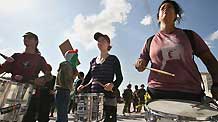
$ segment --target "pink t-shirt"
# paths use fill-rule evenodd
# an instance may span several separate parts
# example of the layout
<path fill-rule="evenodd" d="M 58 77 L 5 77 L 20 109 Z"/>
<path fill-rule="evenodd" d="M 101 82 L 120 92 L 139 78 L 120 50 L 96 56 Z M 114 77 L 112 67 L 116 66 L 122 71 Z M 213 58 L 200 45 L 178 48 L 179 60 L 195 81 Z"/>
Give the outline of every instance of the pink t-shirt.
<path fill-rule="evenodd" d="M 201 39 L 201 37 L 194 32 L 193 35 L 194 40 L 192 40 L 195 47 L 193 50 L 191 44 L 186 34 L 182 29 L 177 28 L 173 33 L 167 34 L 163 32 L 158 32 L 154 37 L 151 43 L 150 48 L 150 56 L 152 64 L 151 67 L 154 68 L 169 72 L 175 74 L 175 77 L 173 77 L 155 72 L 151 71 L 148 80 L 148 86 L 151 88 L 170 91 L 177 91 L 198 94 L 201 92 L 201 84 L 202 80 L 200 75 L 194 63 L 192 54 L 194 49 L 195 55 L 198 55 L 203 52 L 208 51 L 209 51 L 209 49 L 205 42 Z M 150 61 L 149 60 L 148 56 L 146 56 L 146 45 L 145 45 L 140 56 L 140 58 L 145 59 L 146 61 Z"/>

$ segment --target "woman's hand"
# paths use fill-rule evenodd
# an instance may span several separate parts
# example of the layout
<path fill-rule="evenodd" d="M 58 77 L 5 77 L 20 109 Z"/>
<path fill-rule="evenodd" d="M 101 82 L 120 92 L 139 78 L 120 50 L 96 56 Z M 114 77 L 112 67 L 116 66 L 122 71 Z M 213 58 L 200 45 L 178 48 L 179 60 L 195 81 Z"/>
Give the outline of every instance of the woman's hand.
<path fill-rule="evenodd" d="M 15 75 L 14 79 L 18 81 L 21 81 L 23 78 L 23 76 L 19 75 Z"/>
<path fill-rule="evenodd" d="M 42 77 L 38 77 L 40 78 L 36 78 L 34 81 L 34 85 L 39 86 L 44 86 L 44 85 L 46 82 L 44 78 Z"/>
<path fill-rule="evenodd" d="M 7 56 L 6 61 L 11 63 L 15 61 L 14 58 L 10 57 L 8 57 Z"/>
<path fill-rule="evenodd" d="M 49 90 L 49 95 L 55 95 L 55 90 Z"/>
<path fill-rule="evenodd" d="M 135 62 L 135 67 L 139 72 L 143 72 L 145 69 L 147 65 L 146 61 L 143 59 L 137 59 L 136 64 Z"/>
<path fill-rule="evenodd" d="M 85 86 L 81 85 L 77 88 L 77 92 L 81 92 L 84 87 Z"/>
<path fill-rule="evenodd" d="M 113 91 L 112 88 L 113 90 L 114 84 L 112 83 L 108 83 L 104 85 L 104 90 L 109 91 Z"/>

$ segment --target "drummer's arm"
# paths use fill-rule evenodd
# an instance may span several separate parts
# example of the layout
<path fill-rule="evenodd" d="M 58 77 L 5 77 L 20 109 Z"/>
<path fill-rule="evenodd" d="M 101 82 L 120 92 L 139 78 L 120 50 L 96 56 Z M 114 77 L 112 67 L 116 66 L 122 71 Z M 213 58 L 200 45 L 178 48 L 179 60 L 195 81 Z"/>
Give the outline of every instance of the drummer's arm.
<path fill-rule="evenodd" d="M 114 86 L 113 91 L 114 89 L 119 87 L 123 80 L 123 76 L 121 70 L 121 66 L 119 60 L 116 58 L 114 65 L 114 70 L 115 68 L 114 72 L 115 70 L 116 80 L 113 82 Z"/>
<path fill-rule="evenodd" d="M 92 77 L 91 72 L 91 68 L 90 68 L 82 83 L 81 84 L 81 85 L 85 85 L 89 83 Z"/>
<path fill-rule="evenodd" d="M 217 60 L 213 54 L 212 54 L 209 50 L 205 52 L 200 54 L 199 57 L 203 62 L 206 66 L 209 73 L 211 74 L 213 81 L 214 84 L 217 84 L 218 87 L 218 64 Z"/>
<path fill-rule="evenodd" d="M 208 70 L 211 75 L 213 80 L 213 84 L 211 88 L 211 92 L 213 97 L 214 98 L 218 100 L 218 63 L 216 59 L 213 54 L 209 51 L 205 52 L 199 55 L 200 58 L 206 66 Z"/>
<path fill-rule="evenodd" d="M 11 67 L 9 63 L 8 62 L 4 62 L 6 63 L 0 64 L 0 74 L 4 73 L 5 72 L 11 72 Z"/>
<path fill-rule="evenodd" d="M 86 87 L 88 87 L 86 85 L 88 84 L 89 86 L 88 82 L 89 83 L 92 77 L 91 72 L 91 68 L 90 68 L 87 74 L 82 82 L 77 88 L 77 92 L 81 92 L 81 90 L 85 88 Z"/>

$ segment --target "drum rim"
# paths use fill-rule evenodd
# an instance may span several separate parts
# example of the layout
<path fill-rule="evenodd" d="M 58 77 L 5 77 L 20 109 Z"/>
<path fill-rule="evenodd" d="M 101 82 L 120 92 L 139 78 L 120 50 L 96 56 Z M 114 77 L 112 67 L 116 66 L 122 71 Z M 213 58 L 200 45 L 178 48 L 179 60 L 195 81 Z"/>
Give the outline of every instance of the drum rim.
<path fill-rule="evenodd" d="M 20 82 L 14 81 L 10 79 L 7 79 L 3 77 L 0 77 L 0 83 L 9 83 L 15 85 L 28 85 L 32 87 L 34 86 L 30 83 L 24 82 Z"/>
<path fill-rule="evenodd" d="M 152 101 L 149 101 L 146 105 L 146 107 L 149 113 L 154 114 L 156 116 L 157 116 L 170 119 L 182 120 L 197 121 L 209 121 L 214 120 L 211 118 L 217 118 L 218 116 L 218 114 L 213 116 L 207 117 L 202 117 L 203 118 L 205 119 L 200 119 L 201 117 L 197 117 L 198 118 L 193 117 L 183 116 L 174 114 L 161 112 L 162 111 L 153 110 L 150 108 L 149 108 L 148 104 L 152 102 L 164 100 L 165 101 L 169 101 L 182 102 L 187 101 L 185 102 L 192 103 L 200 103 L 196 101 L 187 100 L 175 99 L 156 99 Z"/>
<path fill-rule="evenodd" d="M 104 96 L 104 93 L 78 93 L 80 94 L 76 95 L 77 96 Z"/>

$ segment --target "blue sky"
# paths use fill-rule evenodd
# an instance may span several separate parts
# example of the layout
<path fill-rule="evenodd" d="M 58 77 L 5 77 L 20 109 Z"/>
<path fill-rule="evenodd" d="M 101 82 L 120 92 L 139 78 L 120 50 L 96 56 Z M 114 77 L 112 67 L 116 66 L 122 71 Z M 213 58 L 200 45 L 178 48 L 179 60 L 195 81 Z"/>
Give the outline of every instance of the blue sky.
<path fill-rule="evenodd" d="M 89 61 L 99 53 L 96 45 L 96 41 L 93 38 L 93 34 L 98 31 L 107 34 L 111 37 L 113 47 L 110 53 L 115 55 L 120 59 L 124 80 L 120 87 L 121 90 L 124 89 L 129 82 L 133 84 L 146 84 L 149 72 L 150 71 L 145 71 L 142 73 L 138 73 L 135 69 L 133 65 L 138 57 L 145 40 L 147 38 L 159 30 L 156 19 L 156 15 L 158 7 L 162 0 L 60 0 L 0 0 L 0 52 L 9 56 L 16 52 L 23 52 L 24 48 L 22 35 L 27 31 L 31 31 L 37 34 L 40 40 L 39 48 L 42 54 L 53 67 L 53 74 L 57 73 L 56 71 L 60 62 L 64 60 L 58 47 L 65 39 L 70 39 L 72 45 L 79 50 L 79 58 L 82 64 L 77 68 L 81 71 L 87 72 L 89 68 Z M 198 33 L 205 41 L 209 46 L 214 55 L 218 58 L 218 50 L 216 49 L 218 46 L 218 13 L 218 0 L 212 0 L 208 1 L 204 0 L 176 0 L 180 4 L 184 11 L 183 19 L 177 27 L 191 29 Z M 205 67 L 198 58 L 195 58 L 199 68 L 203 72 L 207 71 Z M 0 58 L 0 63 L 4 63 L 4 59 Z"/>

